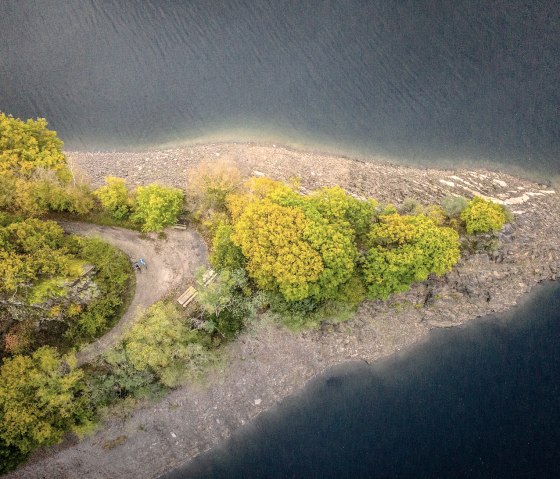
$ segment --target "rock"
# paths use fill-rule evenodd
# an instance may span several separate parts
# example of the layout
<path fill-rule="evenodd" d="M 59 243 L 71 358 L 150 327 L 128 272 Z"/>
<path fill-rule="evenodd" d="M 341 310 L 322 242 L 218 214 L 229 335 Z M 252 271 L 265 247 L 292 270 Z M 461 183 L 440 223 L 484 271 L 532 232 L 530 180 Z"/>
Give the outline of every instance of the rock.
<path fill-rule="evenodd" d="M 262 400 L 259 398 L 254 400 L 254 404 L 258 406 L 259 405 L 261 404 Z"/>

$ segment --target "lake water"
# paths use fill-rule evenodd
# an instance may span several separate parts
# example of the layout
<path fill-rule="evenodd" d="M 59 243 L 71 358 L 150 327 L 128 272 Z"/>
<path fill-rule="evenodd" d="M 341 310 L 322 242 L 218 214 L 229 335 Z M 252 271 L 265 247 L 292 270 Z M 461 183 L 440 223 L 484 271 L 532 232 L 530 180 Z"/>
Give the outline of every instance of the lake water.
<path fill-rule="evenodd" d="M 275 0 L 171 0 L 165 1 L 79 0 L 1 0 L 0 5 L 0 109 L 21 117 L 46 116 L 70 148 L 87 149 L 133 148 L 163 143 L 233 139 L 266 140 L 357 155 L 379 154 L 417 164 L 480 164 L 524 169 L 545 178 L 559 174 L 559 112 L 560 16 L 558 3 L 549 0 L 445 1 Z"/>
<path fill-rule="evenodd" d="M 168 475 L 164 479 L 196 478 L 559 478 L 560 472 L 560 284 L 544 285 L 523 305 L 502 316 L 485 318 L 463 328 L 434 331 L 428 341 L 404 353 L 372 366 L 360 365 L 336 369 L 311 383 L 299 394 L 284 401 L 276 409 L 263 414 L 221 446 L 203 455 L 187 466 Z"/>

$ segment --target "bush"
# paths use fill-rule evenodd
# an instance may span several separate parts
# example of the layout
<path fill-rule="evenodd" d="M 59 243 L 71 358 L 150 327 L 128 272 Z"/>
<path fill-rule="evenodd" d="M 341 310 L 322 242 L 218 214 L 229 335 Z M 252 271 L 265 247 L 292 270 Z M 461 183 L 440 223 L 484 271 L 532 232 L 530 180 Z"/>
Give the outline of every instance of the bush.
<path fill-rule="evenodd" d="M 204 343 L 204 333 L 192 329 L 173 304 L 169 303 L 159 302 L 148 309 L 130 329 L 126 335 L 120 347 L 128 363 L 137 371 L 150 371 L 164 386 L 171 387 L 176 386 L 181 380 L 188 376 L 197 375 L 206 364 L 211 360 L 211 356 Z"/>
<path fill-rule="evenodd" d="M 3 456 L 10 458 L 15 454 L 18 460 L 40 446 L 58 443 L 67 429 L 78 429 L 89 424 L 91 417 L 82 370 L 72 368 L 71 358 L 61 358 L 53 348 L 43 347 L 30 356 L 16 356 L 10 359 L 6 359 L 0 369 L 0 446 Z"/>
<path fill-rule="evenodd" d="M 373 225 L 369 235 L 370 247 L 364 262 L 364 274 L 368 288 L 369 297 L 386 299 L 391 293 L 406 291 L 412 283 L 425 280 L 432 273 L 441 275 L 451 270 L 452 266 L 460 259 L 459 238 L 456 231 L 446 227 L 438 227 L 428 218 L 422 215 L 418 216 L 403 216 L 396 214 L 381 217 L 380 223 Z"/>
<path fill-rule="evenodd" d="M 159 231 L 168 226 L 175 224 L 183 206 L 184 196 L 183 192 L 177 188 L 167 187 L 156 184 L 151 184 L 144 187 L 138 187 L 136 191 L 136 200 L 135 211 L 132 217 L 132 220 L 142 225 L 141 228 L 143 232 L 155 231 Z"/>
<path fill-rule="evenodd" d="M 464 221 L 467 233 L 472 234 L 492 232 L 500 230 L 504 225 L 506 221 L 506 213 L 502 206 L 479 197 L 475 197 L 467 202 L 467 206 L 462 212 L 460 216 L 461 220 Z"/>
<path fill-rule="evenodd" d="M 270 312 L 283 323 L 286 327 L 295 332 L 306 330 L 319 328 L 323 322 L 328 321 L 332 323 L 337 323 L 349 320 L 356 311 L 356 305 L 342 301 L 326 300 L 318 303 L 318 302 L 310 298 L 300 301 L 286 301 L 284 297 L 277 293 L 269 293 L 267 299 L 270 306 Z"/>
<path fill-rule="evenodd" d="M 202 311 L 204 317 L 208 322 L 205 327 L 211 332 L 218 331 L 224 338 L 232 338 L 243 329 L 246 320 L 250 320 L 255 316 L 259 298 L 254 296 L 249 286 L 246 274 L 243 269 L 230 270 L 225 269 L 220 271 L 216 279 L 207 285 L 202 282 L 202 270 L 197 273 L 197 288 L 199 292 L 197 299 L 198 304 Z"/>
<path fill-rule="evenodd" d="M 124 220 L 130 216 L 132 208 L 132 201 L 124 179 L 110 176 L 105 178 L 106 185 L 99 188 L 94 193 L 101 203 L 102 207 L 116 220 Z"/>
<path fill-rule="evenodd" d="M 209 210 L 225 210 L 226 202 L 226 197 L 237 190 L 240 186 L 242 181 L 242 176 L 236 165 L 230 162 L 223 161 L 202 162 L 189 174 L 189 182 L 187 188 L 187 193 L 196 210 L 201 214 Z"/>
<path fill-rule="evenodd" d="M 442 207 L 445 213 L 448 218 L 455 218 L 459 217 L 462 212 L 467 206 L 467 201 L 465 197 L 459 196 L 446 196 L 442 201 Z"/>

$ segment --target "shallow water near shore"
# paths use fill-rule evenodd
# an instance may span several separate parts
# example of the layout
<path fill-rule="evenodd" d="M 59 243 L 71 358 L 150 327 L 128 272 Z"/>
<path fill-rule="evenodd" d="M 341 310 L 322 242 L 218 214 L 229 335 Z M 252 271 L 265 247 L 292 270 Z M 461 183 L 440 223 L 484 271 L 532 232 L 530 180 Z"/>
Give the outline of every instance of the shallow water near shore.
<path fill-rule="evenodd" d="M 337 368 L 311 382 L 302 392 L 286 400 L 273 410 L 263 413 L 252 423 L 234 434 L 230 440 L 164 477 L 171 478 L 359 477 L 370 478 L 407 477 L 557 477 L 560 450 L 560 283 L 542 285 L 521 305 L 505 315 L 485 318 L 460 328 L 436 330 L 427 341 L 405 352 L 370 366 L 363 363 Z"/>
<path fill-rule="evenodd" d="M 481 2 L 404 2 L 332 0 L 318 2 L 223 0 L 121 2 L 100 0 L 32 2 L 5 0 L 0 3 L 0 110 L 22 117 L 45 116 L 70 149 L 124 149 L 213 139 L 267 141 L 361 157 L 372 155 L 424 165 L 476 165 L 521 168 L 542 178 L 560 174 L 557 112 L 560 104 L 558 85 L 560 14 L 557 4 L 546 0 Z"/>

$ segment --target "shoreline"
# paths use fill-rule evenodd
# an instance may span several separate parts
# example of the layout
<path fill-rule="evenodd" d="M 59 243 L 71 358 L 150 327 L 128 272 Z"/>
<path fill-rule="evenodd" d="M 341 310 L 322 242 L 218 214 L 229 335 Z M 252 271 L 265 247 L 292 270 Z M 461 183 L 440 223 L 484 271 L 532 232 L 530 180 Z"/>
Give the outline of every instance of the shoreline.
<path fill-rule="evenodd" d="M 410 291 L 392 296 L 387 302 L 365 301 L 351 321 L 333 325 L 325 324 L 318 330 L 292 333 L 277 325 L 266 321 L 254 324 L 224 349 L 224 366 L 210 372 L 203 383 L 188 384 L 173 391 L 164 398 L 135 411 L 123 422 L 114 417 L 96 433 L 77 443 L 71 441 L 36 453 L 29 462 L 5 477 L 96 477 L 156 477 L 179 466 L 216 445 L 263 411 L 273 408 L 285 398 L 300 390 L 307 382 L 335 366 L 357 361 L 370 363 L 399 353 L 427 339 L 432 329 L 459 326 L 480 317 L 505 311 L 517 304 L 540 282 L 560 278 L 560 196 L 547 185 L 514 177 L 507 173 L 484 170 L 419 168 L 374 161 L 361 161 L 338 156 L 251 143 L 213 143 L 161 150 L 146 150 L 139 152 L 68 152 L 68 159 L 97 185 L 109 174 L 125 177 L 132 186 L 153 181 L 184 187 L 191 169 L 203 160 L 224 159 L 236 162 L 243 172 L 264 175 L 283 180 L 299 175 L 303 188 L 310 189 L 337 184 L 356 196 L 370 196 L 382 201 L 400 202 L 409 197 L 426 203 L 450 194 L 479 194 L 496 199 L 510 206 L 517 220 L 500 233 L 501 249 L 493 254 L 474 254 L 463 258 L 450 274 L 412 286 Z M 110 448 L 106 445 L 124 435 L 123 443 Z"/>

